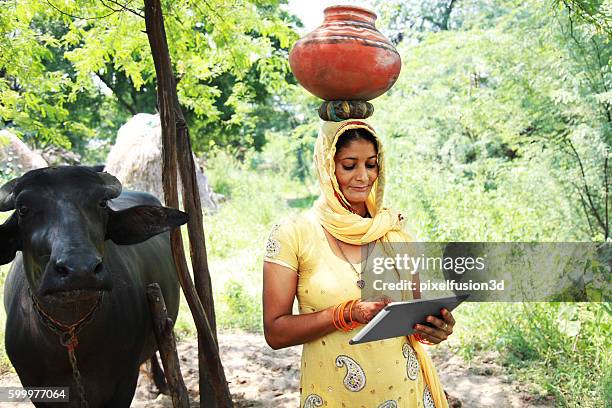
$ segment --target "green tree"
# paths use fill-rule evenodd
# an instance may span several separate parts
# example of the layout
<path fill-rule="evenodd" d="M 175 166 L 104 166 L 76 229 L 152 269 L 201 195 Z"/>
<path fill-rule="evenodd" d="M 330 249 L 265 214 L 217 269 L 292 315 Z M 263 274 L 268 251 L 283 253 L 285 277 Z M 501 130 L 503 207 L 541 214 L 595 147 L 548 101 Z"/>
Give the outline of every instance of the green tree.
<path fill-rule="evenodd" d="M 435 32 L 461 29 L 476 25 L 483 27 L 483 25 L 490 24 L 494 19 L 508 12 L 507 5 L 495 0 L 436 0 L 428 1 L 410 0 L 406 1 L 394 0 L 375 0 L 374 5 L 375 10 L 379 13 L 381 20 L 381 26 L 390 39 L 396 44 L 408 38 L 413 41 L 422 38 L 423 33 Z"/>
<path fill-rule="evenodd" d="M 596 29 L 598 33 L 607 35 L 608 37 L 612 36 L 612 1 L 608 0 L 556 0 L 555 2 L 559 7 L 566 8 L 570 15 L 576 18 L 581 22 L 589 25 Z"/>
<path fill-rule="evenodd" d="M 574 22 L 565 10 L 533 2 L 497 1 L 484 3 L 483 7 L 463 8 L 461 24 L 456 29 L 420 32 L 400 44 L 404 65 L 398 85 L 378 103 L 383 116 L 379 119 L 389 134 L 406 141 L 421 159 L 449 175 L 447 182 L 460 184 L 443 188 L 445 194 L 454 189 L 469 209 L 468 198 L 488 208 L 479 214 L 482 223 L 490 226 L 499 223 L 498 232 L 522 225 L 537 239 L 607 239 L 610 235 L 608 219 L 610 210 L 609 181 L 610 134 L 609 103 L 611 56 L 607 37 Z M 434 213 L 438 200 L 422 206 L 428 211 L 426 219 L 454 224 L 453 204 L 444 205 L 445 215 Z M 533 180 L 516 185 L 517 172 L 526 167 L 534 175 Z M 512 212 L 522 212 L 526 205 L 535 211 L 530 213 L 533 218 L 509 217 Z M 484 236 L 476 237 L 474 229 L 461 232 L 477 239 L 491 239 L 486 229 L 482 230 Z M 556 226 L 542 223 L 547 219 L 565 220 Z M 446 235 L 454 228 L 437 225 Z M 506 12 L 490 13 L 493 4 Z M 524 231 L 509 236 L 525 238 Z M 561 235 L 548 235 L 556 227 Z M 541 207 L 543 200 L 549 204 L 549 208 Z M 468 2 L 459 2 L 457 7 L 466 6 Z M 426 190 L 420 197 L 428 197 Z"/>
<path fill-rule="evenodd" d="M 0 31 L 2 35 L 0 65 L 0 121 L 38 145 L 53 143 L 84 151 L 89 140 L 112 139 L 119 125 L 136 112 L 155 112 L 154 71 L 147 44 L 142 12 L 134 2 L 128 5 L 113 1 L 53 1 L 3 2 L 0 6 Z M 279 124 L 275 117 L 285 114 L 274 98 L 290 80 L 287 61 L 287 49 L 297 37 L 293 30 L 297 20 L 280 9 L 282 2 L 276 0 L 246 1 L 208 0 L 202 1 L 163 2 L 167 13 L 167 29 L 182 104 L 193 135 L 195 150 L 204 151 L 216 146 L 238 149 L 262 147 L 265 129 Z"/>

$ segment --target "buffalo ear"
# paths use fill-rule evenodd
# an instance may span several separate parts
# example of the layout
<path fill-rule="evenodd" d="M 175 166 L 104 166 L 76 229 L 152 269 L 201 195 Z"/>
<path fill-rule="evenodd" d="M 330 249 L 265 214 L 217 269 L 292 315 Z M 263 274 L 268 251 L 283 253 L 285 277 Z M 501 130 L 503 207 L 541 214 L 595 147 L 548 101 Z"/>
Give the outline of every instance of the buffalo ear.
<path fill-rule="evenodd" d="M 9 211 L 15 209 L 14 202 L 14 191 L 15 187 L 21 179 L 19 177 L 8 182 L 0 187 L 0 211 L 4 212 L 5 211 Z"/>
<path fill-rule="evenodd" d="M 122 190 L 122 186 L 118 179 L 112 175 L 108 173 L 104 172 L 99 172 L 95 174 L 97 174 L 99 178 L 103 181 L 107 194 L 107 198 L 111 199 L 119 196 Z"/>
<path fill-rule="evenodd" d="M 107 227 L 106 239 L 111 239 L 115 244 L 122 245 L 131 245 L 143 242 L 154 236 L 185 224 L 188 220 L 188 215 L 181 211 L 166 207 L 141 205 L 118 211 L 110 211 Z"/>
<path fill-rule="evenodd" d="M 16 252 L 20 250 L 21 246 L 19 236 L 19 230 L 17 217 L 14 213 L 4 224 L 0 225 L 0 265 L 8 264 L 15 258 Z"/>

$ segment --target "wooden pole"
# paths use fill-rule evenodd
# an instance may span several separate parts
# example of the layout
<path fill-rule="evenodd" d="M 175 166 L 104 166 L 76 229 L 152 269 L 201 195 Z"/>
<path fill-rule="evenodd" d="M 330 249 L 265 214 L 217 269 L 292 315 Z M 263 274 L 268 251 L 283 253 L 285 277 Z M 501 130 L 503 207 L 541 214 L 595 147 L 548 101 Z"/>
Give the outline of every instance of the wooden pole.
<path fill-rule="evenodd" d="M 153 324 L 153 327 L 159 350 L 162 363 L 170 391 L 174 408 L 189 408 L 189 399 L 187 391 L 180 369 L 180 365 L 175 340 L 172 329 L 174 322 L 168 317 L 167 310 L 161 289 L 157 283 L 148 284 L 146 291 Z"/>
<path fill-rule="evenodd" d="M 208 408 L 231 407 L 232 401 L 220 358 L 217 342 L 213 299 L 207 263 L 202 220 L 201 205 L 195 175 L 188 130 L 179 104 L 163 21 L 162 7 L 159 0 L 144 0 L 146 29 L 156 70 L 158 103 L 162 127 L 163 181 L 165 200 L 167 206 L 178 208 L 177 175 L 177 159 L 179 163 L 184 195 L 184 206 L 190 217 L 188 224 L 193 269 L 198 289 L 194 286 L 187 266 L 181 233 L 178 229 L 171 232 L 171 245 L 180 283 L 194 318 L 198 335 L 200 379 L 200 406 Z"/>

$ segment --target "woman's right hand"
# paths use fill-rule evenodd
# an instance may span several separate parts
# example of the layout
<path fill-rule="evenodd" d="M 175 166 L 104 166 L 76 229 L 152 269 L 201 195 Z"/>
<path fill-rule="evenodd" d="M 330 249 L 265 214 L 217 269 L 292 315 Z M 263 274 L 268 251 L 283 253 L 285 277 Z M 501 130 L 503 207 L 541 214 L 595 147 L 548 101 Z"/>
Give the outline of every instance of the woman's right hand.
<path fill-rule="evenodd" d="M 352 320 L 361 324 L 366 324 L 374 318 L 385 306 L 391 302 L 391 299 L 387 298 L 383 298 L 378 300 L 372 301 L 359 301 L 353 305 L 352 310 Z M 344 317 L 348 320 L 348 315 Z"/>

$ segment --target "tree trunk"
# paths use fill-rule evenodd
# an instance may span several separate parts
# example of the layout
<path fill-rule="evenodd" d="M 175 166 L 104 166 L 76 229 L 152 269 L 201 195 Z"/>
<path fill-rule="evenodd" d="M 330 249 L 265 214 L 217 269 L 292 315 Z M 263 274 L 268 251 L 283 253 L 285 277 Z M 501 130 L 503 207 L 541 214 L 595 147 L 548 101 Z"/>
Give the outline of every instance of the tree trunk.
<path fill-rule="evenodd" d="M 183 204 L 190 217 L 188 224 L 192 263 L 197 289 L 194 285 L 189 274 L 180 230 L 176 229 L 171 235 L 171 243 L 180 283 L 194 318 L 198 335 L 200 379 L 200 407 L 232 407 L 232 401 L 220 358 L 216 337 L 216 328 L 211 284 L 207 263 L 201 207 L 188 131 L 178 100 L 176 85 L 169 54 L 163 21 L 162 7 L 159 0 L 145 0 L 145 18 L 147 33 L 156 69 L 158 102 L 162 126 L 163 178 L 165 201 L 168 206 L 178 208 L 177 175 L 177 159 L 179 164 L 183 188 Z"/>

